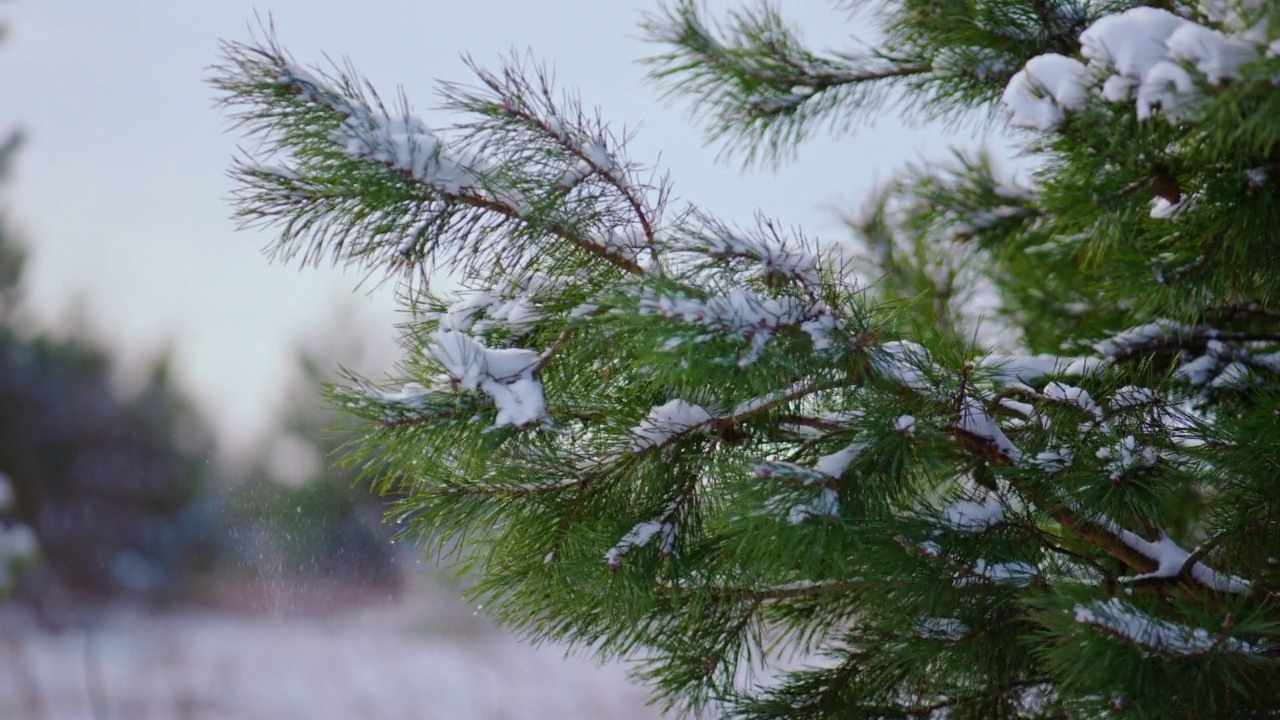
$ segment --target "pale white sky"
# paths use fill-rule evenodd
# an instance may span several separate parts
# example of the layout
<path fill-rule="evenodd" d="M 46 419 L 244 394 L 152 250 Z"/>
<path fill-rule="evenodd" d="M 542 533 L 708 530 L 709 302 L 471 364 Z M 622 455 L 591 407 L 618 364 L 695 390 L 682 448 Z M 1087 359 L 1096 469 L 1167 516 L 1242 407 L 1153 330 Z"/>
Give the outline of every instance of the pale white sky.
<path fill-rule="evenodd" d="M 82 299 L 97 330 L 131 360 L 145 359 L 172 339 L 180 377 L 208 407 L 231 446 L 243 448 L 268 427 L 300 336 L 316 332 L 369 338 L 381 359 L 357 367 L 376 376 L 388 368 L 394 306 L 389 285 L 373 296 L 352 292 L 359 277 L 270 265 L 260 253 L 269 237 L 234 231 L 226 199 L 231 186 L 224 173 L 238 141 L 213 106 L 206 68 L 217 60 L 218 38 L 245 39 L 256 12 L 273 14 L 282 43 L 302 62 L 320 61 L 322 52 L 348 57 L 388 96 L 400 84 L 428 123 L 443 124 L 431 112 L 434 79 L 467 79 L 458 55 L 467 51 L 486 64 L 515 46 L 554 66 L 561 86 L 577 89 L 587 107 L 597 106 L 618 125 L 642 126 L 630 154 L 637 160 L 663 159 L 680 197 L 734 220 L 747 220 L 757 208 L 819 236 L 839 236 L 830 208 L 833 202 L 855 200 L 906 161 L 938 153 L 949 143 L 974 146 L 979 139 L 908 130 L 892 115 L 852 137 L 811 141 L 796 160 L 775 173 L 718 163 L 681 106 L 663 107 L 636 60 L 651 52 L 636 30 L 640 9 L 656 7 L 656 0 L 471 0 L 462 3 L 425 0 L 13 0 L 0 11 L 12 33 L 0 49 L 0 86 L 6 90 L 0 125 L 20 124 L 30 134 L 7 197 L 30 245 L 29 296 L 42 319 L 57 321 Z M 828 3 L 812 0 L 789 6 L 813 44 L 841 46 L 858 29 Z"/>

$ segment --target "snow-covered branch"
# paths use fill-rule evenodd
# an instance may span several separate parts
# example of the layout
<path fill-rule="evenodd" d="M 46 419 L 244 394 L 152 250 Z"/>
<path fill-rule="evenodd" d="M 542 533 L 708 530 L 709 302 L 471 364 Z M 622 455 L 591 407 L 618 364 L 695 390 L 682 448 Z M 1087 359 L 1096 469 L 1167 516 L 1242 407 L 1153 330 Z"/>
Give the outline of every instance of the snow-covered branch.
<path fill-rule="evenodd" d="M 242 162 L 235 174 L 247 188 L 238 194 L 243 222 L 284 226 L 283 242 L 308 236 L 317 246 L 306 255 L 316 261 L 327 239 L 343 259 L 377 260 L 377 253 L 394 269 L 411 249 L 416 260 L 443 255 L 450 262 L 476 262 L 472 254 L 435 253 L 439 244 L 471 245 L 471 233 L 500 236 L 511 246 L 519 233 L 551 235 L 631 275 L 645 274 L 636 258 L 593 236 L 575 223 L 536 210 L 551 187 L 533 191 L 533 167 L 507 168 L 515 156 L 492 157 L 472 149 L 491 128 L 462 126 L 463 137 L 451 143 L 412 113 L 406 101 L 393 111 L 363 88 L 351 72 L 334 79 L 301 68 L 270 41 L 262 45 L 227 43 L 223 49 L 228 63 L 213 82 L 246 131 L 263 139 L 262 152 L 293 158 L 287 172 L 264 171 L 260 162 Z M 394 203 L 366 191 L 379 172 L 401 181 Z M 618 181 L 619 192 L 641 204 L 617 175 L 609 175 Z M 583 156 L 606 162 L 588 146 L 581 147 Z M 388 244 L 383 237 L 392 226 L 399 237 Z M 513 249 L 494 246 L 485 252 L 501 255 Z M 653 222 L 647 205 L 640 204 L 646 222 Z M 362 245 L 349 245 L 368 230 Z M 361 210 L 352 216 L 343 210 Z"/>
<path fill-rule="evenodd" d="M 1118 598 L 1078 605 L 1075 609 L 1075 620 L 1105 634 L 1150 651 L 1177 656 L 1197 656 L 1217 652 L 1252 654 L 1258 651 L 1251 644 L 1228 636 L 1231 621 L 1226 621 L 1217 636 L 1202 628 L 1186 626 L 1152 617 L 1134 608 Z"/>
<path fill-rule="evenodd" d="M 1081 54 L 1089 64 L 1051 52 L 1031 59 L 1010 81 L 1002 100 L 1012 113 L 1014 124 L 1046 131 L 1062 123 L 1067 112 L 1082 111 L 1089 102 L 1135 103 L 1137 120 L 1147 120 L 1157 113 L 1173 124 L 1188 117 L 1202 99 L 1203 86 L 1221 86 L 1240 77 L 1241 67 L 1275 48 L 1267 46 L 1267 35 L 1253 27 L 1237 27 L 1230 36 L 1161 8 L 1135 7 L 1120 13 L 1102 16 L 1080 35 Z"/>
<path fill-rule="evenodd" d="M 671 554 L 675 551 L 676 531 L 675 516 L 688 497 L 682 495 L 673 500 L 655 518 L 638 523 L 604 555 L 604 559 L 609 569 L 614 572 L 621 566 L 622 558 L 634 550 L 647 546 L 656 541 L 659 546 L 661 555 L 666 556 Z"/>

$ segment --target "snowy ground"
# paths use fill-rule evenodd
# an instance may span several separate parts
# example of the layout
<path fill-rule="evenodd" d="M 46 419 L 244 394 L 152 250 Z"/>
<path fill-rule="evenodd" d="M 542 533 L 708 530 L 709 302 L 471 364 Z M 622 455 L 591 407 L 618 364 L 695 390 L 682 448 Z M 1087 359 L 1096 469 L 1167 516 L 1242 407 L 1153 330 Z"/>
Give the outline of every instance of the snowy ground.
<path fill-rule="evenodd" d="M 646 691 L 630 683 L 620 666 L 598 667 L 587 659 L 565 658 L 560 648 L 534 648 L 463 613 L 438 590 L 418 588 L 397 597 L 323 609 L 290 610 L 290 599 L 250 611 L 190 609 L 154 613 L 120 608 L 103 614 L 92 631 L 43 632 L 18 616 L 0 617 L 0 718 L 43 720 L 418 720 L 655 719 L 660 714 L 645 705 Z"/>

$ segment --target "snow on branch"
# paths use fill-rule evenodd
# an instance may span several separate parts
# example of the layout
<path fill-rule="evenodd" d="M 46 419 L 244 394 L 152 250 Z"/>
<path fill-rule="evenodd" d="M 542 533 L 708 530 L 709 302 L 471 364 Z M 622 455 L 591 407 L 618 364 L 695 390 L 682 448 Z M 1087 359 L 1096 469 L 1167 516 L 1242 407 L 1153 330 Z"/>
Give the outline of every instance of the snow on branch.
<path fill-rule="evenodd" d="M 468 65 L 481 81 L 482 90 L 453 83 L 445 83 L 446 98 L 453 107 L 492 117 L 499 127 L 519 130 L 516 135 L 527 136 L 528 147 L 513 150 L 518 153 L 533 154 L 545 162 L 548 155 L 561 155 L 567 162 L 550 183 L 559 192 L 569 192 L 592 179 L 599 179 L 610 188 L 625 208 L 628 223 L 634 224 L 645 248 L 653 245 L 667 194 L 665 183 L 654 189 L 633 181 L 633 174 L 639 168 L 628 162 L 621 152 L 628 137 L 614 138 L 598 115 L 593 123 L 585 118 L 577 101 L 566 97 L 559 108 L 552 100 L 554 92 L 546 69 L 537 69 L 532 80 L 520 59 L 515 56 L 502 74 L 491 72 L 468 60 Z M 548 153 L 544 146 L 547 138 L 558 153 Z"/>
<path fill-rule="evenodd" d="M 478 396 L 457 393 L 447 378 L 438 378 L 425 385 L 415 381 L 407 382 L 394 390 L 381 388 L 363 378 L 349 374 L 345 376 L 349 386 L 330 389 L 329 396 L 333 402 L 348 412 L 375 421 L 379 426 L 392 427 L 411 425 L 428 425 L 460 419 L 470 419 L 483 408 Z"/>
<path fill-rule="evenodd" d="M 474 291 L 462 295 L 443 312 L 438 315 L 439 326 L 444 329 L 468 332 L 482 333 L 492 328 L 503 328 L 517 333 L 530 328 L 543 319 L 543 314 L 532 295 L 523 293 L 506 294 L 481 291 Z"/>
<path fill-rule="evenodd" d="M 758 463 L 754 467 L 755 474 L 761 478 L 775 478 L 818 491 L 817 497 L 810 501 L 795 502 L 792 495 L 779 495 L 772 498 L 766 503 L 766 509 L 771 512 L 783 511 L 786 515 L 789 524 L 795 525 L 813 517 L 834 518 L 839 516 L 839 488 L 841 478 L 854 460 L 873 444 L 867 440 L 858 440 L 835 452 L 820 457 L 811 468 L 784 461 L 774 461 Z"/>
<path fill-rule="evenodd" d="M 1005 459 L 1014 464 L 1021 462 L 1022 452 L 1005 434 L 996 422 L 986 411 L 981 402 L 968 395 L 962 396 L 957 422 L 955 426 L 957 430 L 979 441 Z"/>
<path fill-rule="evenodd" d="M 1085 65 L 1074 59 L 1055 53 L 1051 53 L 1034 57 L 1010 79 L 1002 98 L 1003 103 L 1011 110 L 1013 124 L 1044 131 L 1054 128 L 1063 121 L 1066 111 L 1079 111 L 1085 107 L 1087 72 Z"/>
<path fill-rule="evenodd" d="M 1002 98 L 1016 125 L 1047 131 L 1062 123 L 1066 112 L 1083 110 L 1092 94 L 1107 103 L 1135 102 L 1137 120 L 1147 120 L 1157 113 L 1173 123 L 1185 118 L 1202 99 L 1201 85 L 1221 86 L 1240 77 L 1242 66 L 1260 57 L 1267 42 L 1264 22 L 1260 27 L 1233 27 L 1231 36 L 1160 8 L 1136 7 L 1101 17 L 1080 35 L 1081 54 L 1089 64 L 1054 53 L 1034 57 L 1010 81 Z"/>
<path fill-rule="evenodd" d="M 542 383 L 534 376 L 541 363 L 541 355 L 533 350 L 519 349 L 488 349 L 477 339 L 463 332 L 442 329 L 436 331 L 426 350 L 427 354 L 443 366 L 454 384 L 464 390 L 481 391 L 492 399 L 498 411 L 493 427 L 513 426 L 518 427 L 549 421 Z"/>
<path fill-rule="evenodd" d="M 811 468 L 787 461 L 773 461 L 758 463 L 753 467 L 754 473 L 760 478 L 777 478 L 812 487 L 837 487 L 840 479 L 850 464 L 865 450 L 872 445 L 869 441 L 859 440 L 836 452 L 820 457 Z"/>
<path fill-rule="evenodd" d="M 1212 337 L 1215 332 L 1210 328 L 1197 328 L 1181 323 L 1165 320 L 1158 320 L 1128 329 L 1114 335 L 1110 338 L 1094 345 L 1095 350 L 1104 357 L 1118 359 L 1132 356 L 1160 346 L 1175 345 L 1193 339 L 1204 337 Z"/>
<path fill-rule="evenodd" d="M 784 389 L 775 391 L 738 403 L 731 414 L 722 419 L 732 422 L 736 422 L 747 417 L 756 415 L 783 404 L 798 400 L 825 389 L 831 389 L 835 385 L 828 383 L 805 381 L 799 381 Z"/>
<path fill-rule="evenodd" d="M 464 94 L 450 98 L 451 84 L 444 87 L 455 110 L 474 113 L 480 119 L 453 125 L 449 140 L 414 114 L 405 99 L 392 111 L 347 68 L 336 77 L 313 73 L 291 61 L 272 39 L 262 44 L 224 44 L 225 63 L 213 81 L 240 127 L 262 140 L 252 152 L 270 156 L 287 155 L 285 164 L 268 165 L 256 159 L 236 162 L 238 216 L 247 224 L 279 225 L 285 229 L 279 246 L 291 255 L 290 242 L 307 237 L 312 245 L 305 258 L 317 262 L 329 244 L 337 260 L 384 261 L 397 270 L 406 262 L 442 257 L 450 264 L 488 270 L 526 263 L 529 243 L 546 235 L 564 241 L 633 276 L 645 274 L 638 261 L 593 238 L 580 217 L 619 219 L 619 208 L 625 208 L 651 241 L 667 191 L 659 187 L 655 204 L 629 181 L 630 167 L 605 145 L 606 129 L 598 126 L 592 139 L 576 140 L 586 130 L 559 121 L 549 101 L 532 129 L 512 114 L 493 116 L 494 103 Z M 591 165 L 593 175 L 605 178 L 613 194 L 592 193 L 574 197 L 576 212 L 548 213 L 548 201 L 565 193 L 548 174 L 549 155 Z M 481 78 L 524 88 L 529 84 L 515 65 L 502 78 L 481 73 Z"/>
<path fill-rule="evenodd" d="M 731 427 L 787 404 L 838 386 L 838 383 L 819 381 L 802 381 L 782 390 L 774 391 L 739 403 L 727 414 L 716 415 L 704 408 L 681 399 L 674 399 L 651 409 L 649 413 L 631 432 L 633 439 L 631 452 L 642 452 L 667 445 L 680 438 L 714 429 Z"/>
<path fill-rule="evenodd" d="M 1100 448 L 1096 451 L 1096 457 L 1107 461 L 1106 470 L 1109 480 L 1116 483 L 1134 474 L 1154 467 L 1159 459 L 1159 453 L 1152 447 L 1138 447 L 1136 439 L 1131 434 L 1122 438 L 1112 446 Z"/>
<path fill-rule="evenodd" d="M 1000 384 L 1033 383 L 1048 377 L 1059 376 L 1085 377 L 1097 374 L 1110 366 L 1111 362 L 1108 358 L 1086 357 L 1067 357 L 1052 355 L 1013 355 L 993 353 L 979 358 L 976 362 L 976 367 Z"/>
<path fill-rule="evenodd" d="M 1247 642 L 1226 636 L 1230 626 L 1229 619 L 1224 622 L 1222 631 L 1217 636 L 1202 628 L 1191 627 L 1152 617 L 1117 598 L 1074 606 L 1074 614 L 1076 621 L 1150 651 L 1177 656 L 1197 656 L 1217 652 L 1252 654 L 1257 650 Z"/>
<path fill-rule="evenodd" d="M 1186 576 L 1198 583 L 1216 591 L 1234 594 L 1246 594 L 1252 590 L 1252 584 L 1247 580 L 1236 576 L 1220 573 L 1208 567 L 1161 531 L 1157 540 L 1149 541 L 1134 533 L 1124 529 L 1115 521 L 1104 515 L 1096 515 L 1093 521 L 1110 532 L 1125 545 L 1150 561 L 1155 566 L 1153 570 L 1128 578 L 1126 582 L 1135 582 L 1152 579 L 1175 579 Z"/>
<path fill-rule="evenodd" d="M 676 526 L 673 518 L 685 501 L 686 496 L 682 495 L 667 505 L 657 517 L 638 523 L 616 544 L 605 554 L 604 559 L 610 570 L 615 571 L 621 566 L 622 558 L 633 550 L 647 546 L 657 540 L 662 555 L 666 556 L 674 552 Z"/>
<path fill-rule="evenodd" d="M 716 261 L 745 260 L 760 266 L 766 279 L 782 278 L 797 281 L 806 291 L 815 292 L 821 285 L 822 258 L 816 245 L 807 241 L 801 236 L 785 236 L 773 221 L 761 216 L 757 217 L 758 231 L 751 233 L 741 232 L 710 216 L 697 214 L 696 224 L 669 234 L 665 247 L 672 251 L 697 253 Z"/>
<path fill-rule="evenodd" d="M 1156 527 L 1152 529 L 1159 534 L 1156 540 L 1148 540 L 1126 529 L 1105 514 L 1085 512 L 1075 500 L 1059 500 L 1059 505 L 1049 514 L 1064 526 L 1086 537 L 1109 554 L 1134 569 L 1139 570 L 1141 574 L 1125 579 L 1128 583 L 1156 580 L 1174 582 L 1185 581 L 1218 592 L 1230 594 L 1250 594 L 1254 588 L 1250 580 L 1216 571 L 1201 562 L 1204 549 L 1189 553 Z"/>
<path fill-rule="evenodd" d="M 880 376 L 888 381 L 900 384 L 917 393 L 924 394 L 931 390 L 930 375 L 935 369 L 927 351 L 922 345 L 909 341 L 890 341 L 879 345 L 870 351 L 871 364 Z"/>
<path fill-rule="evenodd" d="M 748 341 L 751 345 L 739 356 L 738 365 L 744 368 L 758 359 L 773 336 L 787 328 L 798 328 L 810 335 L 815 348 L 822 349 L 830 346 L 829 333 L 836 323 L 822 303 L 808 303 L 789 296 L 776 297 L 763 295 L 739 287 L 729 290 L 725 295 L 713 295 L 706 298 L 668 292 L 644 291 L 640 298 L 640 312 L 683 321 L 733 335 Z"/>
<path fill-rule="evenodd" d="M 787 496 L 775 496 L 765 503 L 765 509 L 769 512 L 778 512 L 785 514 L 789 525 L 797 525 L 811 518 L 837 518 L 839 514 L 839 504 L 838 491 L 835 487 L 825 486 L 818 491 L 818 495 L 811 501 L 793 502 L 794 498 Z"/>
<path fill-rule="evenodd" d="M 631 432 L 633 436 L 632 451 L 639 452 L 668 444 L 675 438 L 710 428 L 716 418 L 704 408 L 680 399 L 674 399 L 664 404 L 653 407 L 648 414 Z"/>
<path fill-rule="evenodd" d="M 957 501 L 942 509 L 940 518 L 947 527 L 962 533 L 981 533 L 1003 522 L 1005 518 L 1003 504 L 998 497 L 993 494 L 980 501 L 966 500 Z"/>
<path fill-rule="evenodd" d="M 1095 402 L 1087 391 L 1078 387 L 1055 381 L 1046 385 L 1042 392 L 1047 399 L 1074 406 L 1082 412 L 1089 415 L 1099 422 L 1104 419 L 1102 408 Z"/>
<path fill-rule="evenodd" d="M 1243 384 L 1252 377 L 1251 368 L 1280 373 L 1280 354 L 1256 354 L 1229 342 L 1280 341 L 1280 336 L 1227 332 L 1205 325 L 1194 326 L 1168 320 L 1157 320 L 1123 330 L 1092 345 L 1098 356 L 1066 357 L 1047 355 L 986 355 L 975 364 L 1000 384 L 1030 383 L 1052 376 L 1094 376 L 1122 360 L 1162 353 L 1176 353 L 1182 362 L 1173 376 L 1193 386 L 1234 387 Z M 1101 409 L 1077 388 L 1059 383 L 1054 383 L 1044 389 L 1050 399 L 1077 405 L 1083 411 L 1098 417 Z M 1138 388 L 1121 388 L 1113 400 L 1117 407 L 1152 404 L 1157 399 L 1150 390 Z"/>
<path fill-rule="evenodd" d="M 1161 401 L 1160 395 L 1151 389 L 1134 386 L 1125 386 L 1118 389 L 1113 393 L 1109 401 L 1109 406 L 1112 411 L 1119 411 L 1137 407 L 1152 406 L 1158 405 Z"/>
<path fill-rule="evenodd" d="M 393 116 L 383 107 L 372 107 L 344 99 L 340 105 L 329 107 L 347 117 L 332 135 L 333 142 L 354 158 L 373 160 L 447 195 L 457 195 L 465 189 L 483 187 L 487 163 L 477 156 L 467 157 L 451 157 L 438 136 L 430 130 L 422 120 L 406 111 L 398 116 Z M 279 77 L 279 83 L 297 86 L 300 92 L 319 98 L 330 97 L 319 92 L 309 80 L 300 75 L 301 69 L 291 65 Z"/>
<path fill-rule="evenodd" d="M 1042 574 L 1036 565 L 1023 561 L 988 562 L 985 558 L 977 558 L 971 567 L 945 556 L 942 548 L 934 541 L 917 542 L 899 534 L 895 539 L 907 551 L 919 554 L 952 570 L 951 580 L 954 587 L 960 588 L 988 583 L 1005 584 L 1023 587 L 1035 582 Z"/>

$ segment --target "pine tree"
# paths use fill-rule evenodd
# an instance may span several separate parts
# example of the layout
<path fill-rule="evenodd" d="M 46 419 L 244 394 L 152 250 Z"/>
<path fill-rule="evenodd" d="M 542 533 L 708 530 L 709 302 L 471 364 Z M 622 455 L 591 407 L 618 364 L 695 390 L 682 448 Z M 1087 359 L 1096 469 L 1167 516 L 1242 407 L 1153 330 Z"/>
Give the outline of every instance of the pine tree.
<path fill-rule="evenodd" d="M 474 82 L 440 86 L 449 125 L 430 129 L 403 100 L 388 106 L 347 67 L 308 71 L 285 54 L 268 27 L 262 39 L 229 44 L 213 81 L 225 106 L 259 145 L 234 165 L 239 219 L 276 232 L 275 258 L 313 264 L 325 259 L 398 280 L 406 309 L 404 365 L 388 384 L 353 377 L 331 397 L 366 428 L 356 450 L 376 490 L 397 499 L 395 517 L 433 553 L 470 572 L 484 610 L 536 641 L 562 641 L 605 658 L 633 658 L 667 707 L 744 718 L 1255 718 L 1280 716 L 1280 530 L 1280 382 L 1280 285 L 1278 103 L 1280 4 L 1260 0 L 1134 3 L 1066 0 L 894 0 L 874 9 L 878 46 L 867 52 L 815 52 L 771 5 L 756 4 L 715 21 L 693 0 L 678 0 L 646 17 L 655 79 L 673 95 L 690 98 L 711 139 L 747 162 L 782 162 L 813 132 L 854 130 L 860 114 L 897 109 L 916 122 L 989 123 L 1016 136 L 1034 171 L 1016 183 L 979 150 L 902 172 L 849 221 L 862 250 L 848 253 L 766 219 L 738 227 L 703 209 L 677 206 L 663 170 L 627 157 L 627 139 L 552 86 L 543 67 L 515 56 L 493 72 L 471 62 Z M 464 290 L 445 297 L 428 281 L 449 270 Z"/>

